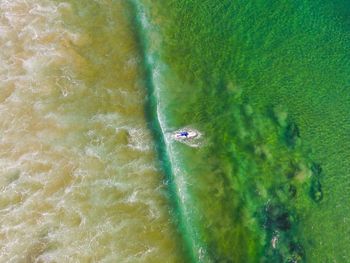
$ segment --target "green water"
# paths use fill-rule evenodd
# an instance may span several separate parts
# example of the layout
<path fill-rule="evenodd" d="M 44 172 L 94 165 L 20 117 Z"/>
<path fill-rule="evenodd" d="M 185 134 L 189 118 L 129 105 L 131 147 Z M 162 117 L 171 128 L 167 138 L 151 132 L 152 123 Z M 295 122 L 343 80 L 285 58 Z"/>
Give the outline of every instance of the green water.
<path fill-rule="evenodd" d="M 188 125 L 198 129 L 206 135 L 204 145 L 198 149 L 171 142 L 171 154 L 176 156 L 174 163 L 182 167 L 178 173 L 173 173 L 175 187 L 182 185 L 175 181 L 180 177 L 187 196 L 179 206 L 183 214 L 178 214 L 185 226 L 183 231 L 188 237 L 194 260 L 207 262 L 346 262 L 349 258 L 348 232 L 350 211 L 346 204 L 349 198 L 347 176 L 349 169 L 348 157 L 350 125 L 349 121 L 350 95 L 346 92 L 349 85 L 349 29 L 348 4 L 344 1 L 331 2 L 327 1 L 293 1 L 280 3 L 272 1 L 175 1 L 167 0 L 157 4 L 144 1 L 149 11 L 149 16 L 161 40 L 154 40 L 154 34 L 148 32 L 150 39 L 161 43 L 149 48 L 168 66 L 163 71 L 163 80 L 157 86 L 163 90 L 156 95 L 161 102 L 161 111 L 166 117 L 165 126 L 170 130 Z"/>

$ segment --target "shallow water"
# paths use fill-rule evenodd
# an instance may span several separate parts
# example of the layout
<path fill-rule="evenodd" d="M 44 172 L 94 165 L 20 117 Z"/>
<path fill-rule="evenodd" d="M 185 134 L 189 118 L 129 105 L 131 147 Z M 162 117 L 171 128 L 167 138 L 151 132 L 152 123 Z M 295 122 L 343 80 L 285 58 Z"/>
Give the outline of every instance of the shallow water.
<path fill-rule="evenodd" d="M 182 231 L 187 238 L 187 244 L 192 250 L 193 260 L 199 262 L 268 262 L 343 262 L 350 258 L 346 231 L 350 214 L 346 206 L 349 164 L 347 154 L 349 127 L 349 96 L 347 90 L 349 83 L 349 35 L 348 4 L 344 1 L 330 1 L 279 3 L 272 1 L 235 2 L 229 1 L 168 1 L 157 3 L 144 1 L 143 11 L 147 13 L 150 22 L 140 23 L 146 39 L 146 51 L 157 103 L 156 107 L 162 131 L 174 130 L 187 125 L 205 133 L 206 146 L 199 149 L 192 149 L 172 141 L 166 141 L 165 146 L 169 160 L 168 176 L 172 177 L 179 209 L 178 216 L 183 224 Z"/>
<path fill-rule="evenodd" d="M 144 115 L 145 92 L 143 72 L 140 68 L 141 59 L 132 26 L 129 8 L 124 1 L 68 1 L 64 2 L 44 0 L 20 1 L 4 1 L 0 2 L 0 79 L 1 83 L 0 98 L 0 163 L 0 262 L 183 262 L 181 243 L 170 216 L 170 210 L 163 177 L 156 162 L 153 142 Z"/>

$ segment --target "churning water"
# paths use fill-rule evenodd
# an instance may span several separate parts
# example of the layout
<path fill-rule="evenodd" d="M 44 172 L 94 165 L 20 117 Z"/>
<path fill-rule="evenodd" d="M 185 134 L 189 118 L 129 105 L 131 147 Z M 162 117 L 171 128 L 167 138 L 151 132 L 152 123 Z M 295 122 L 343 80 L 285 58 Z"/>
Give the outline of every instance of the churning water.
<path fill-rule="evenodd" d="M 0 262 L 178 262 L 182 261 L 177 235 L 169 218 L 169 210 L 162 177 L 155 160 L 154 146 L 144 116 L 145 91 L 137 44 L 134 38 L 128 6 L 122 1 L 98 1 L 0 0 L 0 174 Z"/>

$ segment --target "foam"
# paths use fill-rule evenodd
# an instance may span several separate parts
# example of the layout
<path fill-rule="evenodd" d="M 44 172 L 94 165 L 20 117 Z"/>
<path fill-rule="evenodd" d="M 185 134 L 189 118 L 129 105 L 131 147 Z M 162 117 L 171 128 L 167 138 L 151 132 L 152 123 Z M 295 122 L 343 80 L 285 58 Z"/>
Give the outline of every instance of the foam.
<path fill-rule="evenodd" d="M 105 45 L 112 50 L 115 44 L 125 45 L 130 55 L 117 54 L 121 58 L 117 62 L 103 56 L 102 62 L 109 65 L 107 74 L 95 76 L 98 70 L 90 69 L 96 66 L 89 56 L 75 52 L 77 48 L 93 45 L 88 55 L 101 57 L 95 44 L 99 42 L 89 27 L 92 22 L 78 23 L 67 29 L 68 21 L 62 21 L 62 11 L 69 22 L 90 17 L 79 17 L 71 6 L 49 0 L 23 2 L 25 1 L 0 1 L 0 30 L 5 33 L 1 35 L 0 68 L 0 79 L 6 81 L 6 95 L 1 89 L 0 112 L 1 116 L 0 129 L 2 135 L 0 139 L 0 170 L 4 175 L 0 185 L 0 212 L 1 216 L 0 237 L 0 262 L 23 261 L 28 258 L 33 261 L 78 262 L 92 261 L 133 262 L 144 261 L 143 255 L 151 262 L 159 262 L 158 250 L 164 257 L 175 263 L 178 255 L 172 226 L 168 220 L 167 207 L 162 190 L 161 176 L 156 166 L 152 141 L 143 116 L 143 103 L 142 83 L 132 71 L 137 69 L 137 53 L 131 47 L 135 44 L 121 20 L 117 31 L 114 27 L 103 36 L 97 34 L 99 39 L 106 39 Z M 103 11 L 96 11 L 91 3 L 84 3 L 90 11 L 103 12 L 104 19 L 122 19 L 124 3 L 113 3 L 113 12 L 108 13 L 109 7 L 99 3 Z M 114 135 L 123 129 L 129 133 L 128 143 L 124 144 L 116 141 Z M 114 68 L 116 63 L 121 65 Z"/>

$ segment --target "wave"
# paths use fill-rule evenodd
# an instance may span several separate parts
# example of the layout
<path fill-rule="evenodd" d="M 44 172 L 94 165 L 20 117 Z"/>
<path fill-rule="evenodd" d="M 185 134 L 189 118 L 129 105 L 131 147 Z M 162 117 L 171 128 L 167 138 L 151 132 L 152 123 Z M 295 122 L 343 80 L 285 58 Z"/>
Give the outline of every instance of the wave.
<path fill-rule="evenodd" d="M 172 130 L 166 118 L 166 102 L 162 100 L 163 96 L 162 91 L 166 89 L 166 77 L 169 73 L 169 69 L 166 64 L 162 61 L 159 54 L 161 38 L 156 25 L 152 24 L 148 18 L 147 7 L 138 1 L 132 1 L 133 8 L 135 13 L 135 23 L 137 28 L 139 41 L 143 55 L 148 93 L 148 104 L 146 110 L 157 146 L 157 150 L 167 179 L 168 186 L 174 207 L 174 211 L 177 218 L 178 224 L 191 260 L 195 262 L 210 262 L 205 246 L 198 237 L 196 229 L 192 227 L 193 223 L 189 214 L 191 213 L 190 208 L 191 199 L 190 194 L 187 188 L 186 175 L 186 171 L 182 168 L 178 159 L 178 153 L 174 148 L 171 136 L 167 136 L 168 131 Z"/>

